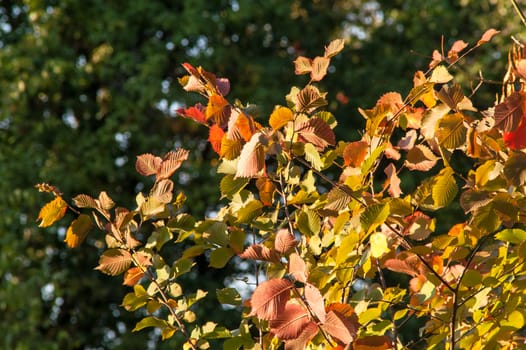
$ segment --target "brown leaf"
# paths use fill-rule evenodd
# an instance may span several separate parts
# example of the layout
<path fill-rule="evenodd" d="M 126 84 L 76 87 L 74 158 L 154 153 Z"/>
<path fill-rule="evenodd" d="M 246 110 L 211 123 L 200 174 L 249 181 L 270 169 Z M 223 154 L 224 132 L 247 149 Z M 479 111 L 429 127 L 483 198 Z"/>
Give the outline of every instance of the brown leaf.
<path fill-rule="evenodd" d="M 299 91 L 296 97 L 296 111 L 301 112 L 305 112 L 309 113 L 318 108 L 323 106 L 327 104 L 325 97 L 327 93 L 321 93 L 318 88 L 311 85 L 307 85 L 306 87 Z"/>
<path fill-rule="evenodd" d="M 419 274 L 419 271 L 412 265 L 408 263 L 404 260 L 398 259 L 392 258 L 394 259 L 388 259 L 384 262 L 384 266 L 388 269 L 395 272 L 404 273 L 409 275 L 415 277 Z"/>
<path fill-rule="evenodd" d="M 260 200 L 263 204 L 265 206 L 271 206 L 273 202 L 273 197 L 276 190 L 276 188 L 272 180 L 267 177 L 261 177 L 256 180 L 256 187 L 258 188 L 258 192 Z"/>
<path fill-rule="evenodd" d="M 266 320 L 274 320 L 278 318 L 278 316 L 282 314 L 290 297 L 290 291 L 293 287 L 293 283 L 286 279 L 271 279 L 260 284 L 255 290 L 251 298 L 250 304 L 251 304 L 251 315 Z"/>
<path fill-rule="evenodd" d="M 328 305 L 326 309 L 327 312 L 332 311 L 330 310 L 336 311 L 342 315 L 343 316 L 348 318 L 357 317 L 353 307 L 351 305 L 342 303 L 333 303 L 329 305 Z"/>
<path fill-rule="evenodd" d="M 451 109 L 453 110 L 457 110 L 457 105 L 462 102 L 465 96 L 464 95 L 461 88 L 459 84 L 454 84 L 450 87 L 444 84 L 441 89 L 437 94 L 437 97 Z"/>
<path fill-rule="evenodd" d="M 321 293 L 318 288 L 313 285 L 307 282 L 304 287 L 304 294 L 305 300 L 308 304 L 310 308 L 319 321 L 319 322 L 324 323 L 326 322 L 326 313 L 324 299 Z"/>
<path fill-rule="evenodd" d="M 356 337 L 359 326 L 358 322 L 354 319 L 347 318 L 338 312 L 333 310 L 332 310 L 327 313 L 326 322 L 321 326 L 327 333 L 340 342 L 345 345 L 350 344 Z"/>
<path fill-rule="evenodd" d="M 343 152 L 344 166 L 361 167 L 362 164 L 369 151 L 369 144 L 366 140 L 357 141 L 348 143 Z"/>
<path fill-rule="evenodd" d="M 101 191 L 98 198 L 98 207 L 104 210 L 109 210 L 113 208 L 115 204 L 115 203 L 109 196 L 105 191 Z"/>
<path fill-rule="evenodd" d="M 174 173 L 188 157 L 190 151 L 180 148 L 175 151 L 171 151 L 166 154 L 163 158 L 157 173 L 157 180 L 170 178 Z"/>
<path fill-rule="evenodd" d="M 73 221 L 67 230 L 65 240 L 64 240 L 69 248 L 74 248 L 79 246 L 84 240 L 89 231 L 91 230 L 92 226 L 91 220 L 89 216 L 84 214 L 80 214 L 78 218 Z"/>
<path fill-rule="evenodd" d="M 487 30 L 486 30 L 482 36 L 477 43 L 477 46 L 479 46 L 490 41 L 496 34 L 500 33 L 501 32 L 495 29 L 491 28 Z"/>
<path fill-rule="evenodd" d="M 99 258 L 99 265 L 95 269 L 100 271 L 106 274 L 114 276 L 118 275 L 126 271 L 130 266 L 132 262 L 132 256 L 127 250 L 114 248 L 106 250 Z"/>
<path fill-rule="evenodd" d="M 73 198 L 73 201 L 77 207 L 82 208 L 91 208 L 96 209 L 98 205 L 94 198 L 88 195 L 82 194 L 80 194 Z"/>
<path fill-rule="evenodd" d="M 296 131 L 299 135 L 304 141 L 312 143 L 318 150 L 322 150 L 329 145 L 335 145 L 335 135 L 333 131 L 327 123 L 322 119 L 317 117 L 313 117 L 299 124 Z"/>
<path fill-rule="evenodd" d="M 291 253 L 289 257 L 289 272 L 297 281 L 305 283 L 307 280 L 308 274 L 307 267 L 303 259 L 296 253 Z"/>
<path fill-rule="evenodd" d="M 300 305 L 292 303 L 287 303 L 282 313 L 279 313 L 276 318 L 270 320 L 270 328 L 272 333 L 279 339 L 284 340 L 294 339 L 298 337 L 311 322 L 309 318 L 309 313 Z"/>
<path fill-rule="evenodd" d="M 515 130 L 519 124 L 522 118 L 525 113 L 523 105 L 525 101 L 525 94 L 519 91 L 513 93 L 507 97 L 506 97 L 504 101 L 495 106 L 495 114 L 494 112 L 495 122 L 494 127 L 504 132 L 511 132 Z"/>
<path fill-rule="evenodd" d="M 408 152 L 407 157 L 404 164 L 409 170 L 427 171 L 434 167 L 437 162 L 439 158 L 435 156 L 433 152 L 429 148 L 424 145 L 417 145 L 412 149 Z"/>
<path fill-rule="evenodd" d="M 151 195 L 158 201 L 165 204 L 170 203 L 173 197 L 173 188 L 174 186 L 173 182 L 169 179 L 163 179 L 157 182 L 156 182 L 152 190 Z"/>
<path fill-rule="evenodd" d="M 49 227 L 54 223 L 59 220 L 65 215 L 67 208 L 67 203 L 59 195 L 42 207 L 37 218 L 37 221 L 41 220 L 39 227 Z"/>
<path fill-rule="evenodd" d="M 372 336 L 367 336 L 363 338 L 357 339 L 353 344 L 353 350 L 383 350 L 392 349 L 393 346 L 391 340 L 388 336 L 384 335 L 376 335 Z"/>
<path fill-rule="evenodd" d="M 275 240 L 274 243 L 274 249 L 278 252 L 282 254 L 286 254 L 289 250 L 293 248 L 297 245 L 297 241 L 296 241 L 294 236 L 290 233 L 288 229 L 280 229 L 276 234 Z"/>
<path fill-rule="evenodd" d="M 265 164 L 265 151 L 262 143 L 266 143 L 266 139 L 265 135 L 261 132 L 256 132 L 252 137 L 250 141 L 243 146 L 239 159 L 237 166 L 236 177 L 255 177 L 263 168 Z"/>
<path fill-rule="evenodd" d="M 148 176 L 157 174 L 157 172 L 161 164 L 162 160 L 161 158 L 148 153 L 149 154 L 144 154 L 137 156 L 137 158 L 135 166 L 138 173 L 144 176 Z"/>
<path fill-rule="evenodd" d="M 253 244 L 246 248 L 239 256 L 240 258 L 254 260 L 260 260 L 272 262 L 279 262 L 280 258 L 279 254 L 274 250 L 270 249 L 262 244 Z"/>
<path fill-rule="evenodd" d="M 330 59 L 326 57 L 315 57 L 312 63 L 311 80 L 314 81 L 318 81 L 322 80 L 325 75 L 327 74 L 327 70 L 329 66 L 330 62 Z"/>

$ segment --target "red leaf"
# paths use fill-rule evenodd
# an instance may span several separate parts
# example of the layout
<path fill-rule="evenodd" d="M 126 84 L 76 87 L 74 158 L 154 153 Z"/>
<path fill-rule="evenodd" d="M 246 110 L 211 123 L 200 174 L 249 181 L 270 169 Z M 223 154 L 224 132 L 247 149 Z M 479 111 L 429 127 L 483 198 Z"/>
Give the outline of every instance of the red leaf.
<path fill-rule="evenodd" d="M 506 144 L 510 149 L 517 150 L 521 149 L 526 148 L 526 118 L 523 118 L 518 127 L 514 131 L 507 133 L 503 133 L 503 138 Z"/>
<path fill-rule="evenodd" d="M 215 124 L 210 127 L 208 140 L 210 143 L 213 149 L 217 154 L 221 155 L 221 146 L 223 137 L 225 133 L 217 124 Z"/>
<path fill-rule="evenodd" d="M 271 279 L 259 285 L 254 292 L 251 299 L 251 308 L 252 310 L 250 315 L 258 317 L 265 320 L 275 320 L 285 309 L 286 304 L 290 297 L 290 291 L 293 287 L 293 283 L 286 279 Z"/>
<path fill-rule="evenodd" d="M 335 135 L 333 131 L 327 123 L 319 117 L 314 117 L 302 123 L 298 126 L 296 131 L 299 135 L 304 141 L 312 143 L 318 150 L 322 150 L 329 145 L 335 145 Z"/>
<path fill-rule="evenodd" d="M 182 162 L 188 158 L 189 151 L 182 149 L 178 149 L 175 151 L 171 151 L 166 154 L 163 159 L 157 173 L 157 180 L 166 179 L 173 175 L 174 172 L 181 166 Z"/>
<path fill-rule="evenodd" d="M 525 114 L 524 107 L 523 107 L 525 100 L 525 94 L 522 92 L 515 92 L 510 95 L 501 103 L 495 106 L 495 115 L 494 113 L 495 122 L 494 127 L 506 133 L 514 131 L 517 127 Z"/>
<path fill-rule="evenodd" d="M 305 283 L 307 280 L 308 274 L 306 265 L 303 259 L 296 253 L 291 253 L 289 257 L 289 272 L 297 281 Z"/>
<path fill-rule="evenodd" d="M 304 289 L 304 294 L 305 300 L 314 314 L 321 323 L 326 323 L 326 313 L 324 299 L 321 293 L 318 288 L 313 285 L 309 283 L 306 283 Z"/>
<path fill-rule="evenodd" d="M 272 262 L 279 262 L 280 258 L 279 254 L 274 250 L 272 250 L 265 246 L 261 244 L 253 244 L 246 248 L 239 256 L 240 258 L 254 260 L 260 260 Z"/>
<path fill-rule="evenodd" d="M 253 177 L 257 175 L 263 168 L 265 163 L 265 152 L 262 144 L 266 141 L 263 133 L 259 132 L 254 134 L 248 143 L 245 144 L 242 149 L 237 166 L 236 177 Z"/>
<path fill-rule="evenodd" d="M 137 156 L 137 158 L 135 166 L 138 173 L 144 176 L 148 176 L 157 174 L 157 172 L 162 162 L 161 158 L 148 153 L 149 154 L 144 154 Z"/>
<path fill-rule="evenodd" d="M 295 339 L 304 331 L 307 326 L 311 322 L 309 318 L 309 313 L 300 305 L 292 303 L 287 303 L 283 311 L 276 318 L 271 320 L 270 323 L 271 332 L 275 334 L 276 337 L 283 340 Z"/>
<path fill-rule="evenodd" d="M 183 117 L 192 119 L 197 122 L 202 124 L 206 124 L 206 118 L 204 112 L 204 106 L 203 106 L 199 103 L 195 104 L 197 105 L 184 109 L 186 108 L 180 108 L 176 110 L 176 113 L 182 116 Z"/>
<path fill-rule="evenodd" d="M 343 315 L 336 311 L 332 310 L 327 313 L 326 322 L 321 327 L 334 338 L 346 345 L 350 343 L 355 339 L 359 326 L 358 322 L 354 319 L 344 317 Z"/>
<path fill-rule="evenodd" d="M 490 29 L 486 30 L 479 41 L 477 42 L 477 46 L 479 46 L 490 41 L 496 34 L 500 33 L 501 32 L 490 27 Z"/>
<path fill-rule="evenodd" d="M 290 233 L 288 229 L 280 229 L 276 234 L 275 240 L 274 243 L 274 249 L 278 252 L 282 254 L 286 253 L 297 245 L 297 241 L 296 241 L 294 236 Z"/>

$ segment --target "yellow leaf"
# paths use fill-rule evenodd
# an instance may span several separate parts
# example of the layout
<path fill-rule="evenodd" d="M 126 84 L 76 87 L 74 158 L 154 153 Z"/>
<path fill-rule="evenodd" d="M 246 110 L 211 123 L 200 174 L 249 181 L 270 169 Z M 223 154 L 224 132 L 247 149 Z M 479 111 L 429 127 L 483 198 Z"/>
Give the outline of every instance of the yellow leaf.
<path fill-rule="evenodd" d="M 92 226 L 91 220 L 89 216 L 82 213 L 77 219 L 72 222 L 67 231 L 66 236 L 64 241 L 69 248 L 73 248 L 77 247 L 82 243 Z"/>
<path fill-rule="evenodd" d="M 37 218 L 37 221 L 41 220 L 39 227 L 49 227 L 54 223 L 59 220 L 65 215 L 67 208 L 67 203 L 59 195 L 55 199 L 48 203 L 41 209 Z"/>
<path fill-rule="evenodd" d="M 381 233 L 375 233 L 371 235 L 370 239 L 371 251 L 371 255 L 375 258 L 379 258 L 383 255 L 389 252 L 390 252 L 390 250 L 387 243 L 387 239 L 385 235 Z"/>
<path fill-rule="evenodd" d="M 282 127 L 288 123 L 289 121 L 293 120 L 293 114 L 291 110 L 289 108 L 285 107 L 279 107 L 273 111 L 270 117 L 269 122 L 270 126 L 275 130 L 276 130 Z"/>

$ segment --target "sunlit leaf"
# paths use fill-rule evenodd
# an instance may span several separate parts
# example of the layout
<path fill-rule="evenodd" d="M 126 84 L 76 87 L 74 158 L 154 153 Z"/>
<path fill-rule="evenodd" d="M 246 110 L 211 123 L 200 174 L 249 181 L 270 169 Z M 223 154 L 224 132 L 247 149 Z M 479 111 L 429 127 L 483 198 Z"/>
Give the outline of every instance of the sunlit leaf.
<path fill-rule="evenodd" d="M 71 223 L 67 230 L 65 240 L 64 240 L 69 248 L 74 248 L 79 246 L 84 240 L 86 236 L 92 227 L 92 223 L 89 215 L 82 214 Z"/>
<path fill-rule="evenodd" d="M 321 326 L 327 333 L 345 345 L 349 344 L 356 338 L 357 332 L 360 326 L 357 321 L 350 318 L 345 317 L 337 311 L 332 310 L 327 313 L 326 322 Z"/>
<path fill-rule="evenodd" d="M 144 176 L 156 175 L 162 161 L 162 158 L 153 155 L 148 153 L 149 154 L 144 154 L 137 156 L 137 158 L 135 166 L 138 173 Z"/>
<path fill-rule="evenodd" d="M 205 115 L 207 120 L 211 119 L 220 126 L 225 126 L 227 123 L 230 116 L 231 111 L 230 106 L 227 100 L 223 96 L 216 94 L 214 94 L 209 97 L 209 100 L 205 110 Z"/>
<path fill-rule="evenodd" d="M 294 61 L 295 69 L 295 74 L 297 75 L 301 75 L 310 73 L 312 70 L 312 60 L 308 58 L 302 56 L 298 56 L 296 60 Z"/>
<path fill-rule="evenodd" d="M 288 123 L 288 122 L 293 120 L 294 116 L 292 110 L 286 107 L 277 107 L 271 114 L 269 120 L 269 125 L 273 128 L 271 129 L 277 130 L 279 129 Z"/>
<path fill-rule="evenodd" d="M 465 96 L 464 95 L 461 88 L 459 84 L 454 84 L 450 87 L 447 85 L 442 86 L 442 88 L 437 93 L 437 97 L 452 110 L 457 110 L 457 105 L 463 101 Z"/>
<path fill-rule="evenodd" d="M 217 154 L 221 155 L 221 147 L 223 138 L 225 133 L 223 129 L 221 128 L 216 124 L 215 124 L 210 127 L 208 140 L 211 144 L 212 148 Z"/>
<path fill-rule="evenodd" d="M 227 247 L 222 247 L 215 249 L 211 252 L 210 257 L 210 261 L 209 266 L 215 268 L 223 268 L 234 254 L 233 250 L 231 248 Z"/>
<path fill-rule="evenodd" d="M 216 290 L 216 294 L 218 301 L 222 304 L 235 305 L 239 305 L 243 302 L 241 296 L 238 291 L 234 288 L 222 288 L 224 289 L 220 289 Z"/>
<path fill-rule="evenodd" d="M 88 195 L 82 194 L 80 194 L 73 198 L 73 200 L 76 206 L 80 208 L 91 208 L 96 209 L 98 206 L 97 201 L 96 203 L 95 199 Z"/>
<path fill-rule="evenodd" d="M 267 177 L 261 177 L 256 180 L 256 186 L 258 189 L 259 197 L 264 206 L 271 206 L 273 202 L 273 197 L 276 190 L 276 186 L 275 186 L 273 181 Z"/>
<path fill-rule="evenodd" d="M 265 320 L 273 320 L 277 319 L 279 315 L 283 314 L 286 304 L 290 297 L 290 291 L 293 287 L 293 283 L 286 279 L 273 279 L 266 281 L 257 286 L 251 298 L 251 314 Z"/>
<path fill-rule="evenodd" d="M 307 281 L 308 276 L 308 272 L 306 264 L 304 260 L 296 253 L 291 253 L 289 257 L 289 264 L 288 269 L 289 273 L 293 276 L 295 280 L 304 283 Z"/>
<path fill-rule="evenodd" d="M 427 171 L 434 167 L 439 159 L 427 146 L 423 145 L 417 145 L 412 149 L 408 152 L 407 157 L 404 164 L 408 169 L 412 170 Z"/>
<path fill-rule="evenodd" d="M 495 29 L 491 28 L 487 30 L 486 30 L 480 39 L 478 40 L 477 45 L 478 46 L 479 46 L 490 41 L 496 34 L 500 33 L 501 32 Z"/>
<path fill-rule="evenodd" d="M 524 109 L 525 95 L 523 92 L 515 92 L 510 95 L 506 97 L 504 101 L 498 104 L 495 108 L 494 114 L 495 122 L 494 127 L 506 133 L 513 132 L 517 128 L 525 113 Z"/>
<path fill-rule="evenodd" d="M 247 178 L 237 178 L 233 175 L 225 175 L 221 180 L 219 186 L 221 193 L 222 197 L 231 198 L 235 194 L 242 190 L 249 182 Z"/>
<path fill-rule="evenodd" d="M 154 197 L 158 202 L 167 204 L 171 202 L 173 197 L 173 189 L 174 185 L 172 180 L 167 179 L 163 179 L 157 182 L 156 182 L 151 192 L 152 197 Z"/>
<path fill-rule="evenodd" d="M 132 332 L 136 332 L 149 327 L 158 327 L 160 328 L 169 327 L 169 325 L 167 321 L 153 316 L 148 316 L 139 321 L 136 325 L 132 331 Z"/>
<path fill-rule="evenodd" d="M 315 315 L 319 322 L 324 323 L 326 322 L 326 315 L 325 304 L 323 296 L 318 288 L 313 285 L 307 282 L 304 287 L 304 296 L 305 300 L 308 304 L 310 309 Z"/>
<path fill-rule="evenodd" d="M 343 152 L 344 166 L 360 167 L 368 153 L 369 148 L 369 144 L 366 140 L 357 141 L 348 143 L 345 148 Z"/>
<path fill-rule="evenodd" d="M 353 343 L 353 350 L 385 350 L 393 348 L 392 342 L 389 336 L 385 335 L 374 335 L 370 336 L 367 336 L 363 338 L 356 339 Z"/>
<path fill-rule="evenodd" d="M 95 269 L 99 270 L 104 273 L 110 275 L 115 276 L 120 274 L 126 271 L 130 266 L 132 262 L 132 256 L 127 250 L 121 249 L 109 249 L 102 253 L 99 259 L 99 265 Z"/>
<path fill-rule="evenodd" d="M 37 218 L 37 221 L 42 221 L 39 223 L 39 227 L 48 227 L 57 221 L 64 217 L 67 209 L 67 203 L 60 196 L 56 196 L 54 199 L 42 207 Z"/>
<path fill-rule="evenodd" d="M 375 228 L 384 223 L 387 218 L 389 214 L 389 205 L 380 203 L 381 204 L 376 204 L 368 206 L 365 210 L 360 216 L 360 221 L 364 230 L 368 232 L 372 232 Z"/>
<path fill-rule="evenodd" d="M 176 113 L 186 118 L 189 118 L 197 122 L 202 124 L 206 124 L 206 118 L 204 113 L 205 107 L 203 106 L 199 103 L 198 103 L 194 106 L 192 106 L 185 109 L 186 108 L 180 108 L 176 110 Z"/>
<path fill-rule="evenodd" d="M 307 85 L 306 87 L 299 91 L 296 97 L 296 110 L 299 112 L 305 112 L 309 113 L 318 108 L 323 106 L 327 104 L 325 97 L 326 93 L 322 93 L 315 87 L 311 85 Z"/>
<path fill-rule="evenodd" d="M 458 188 L 454 177 L 454 173 L 453 169 L 447 167 L 442 169 L 439 174 L 434 177 L 432 188 L 432 197 L 437 208 L 441 208 L 449 205 L 453 201 L 456 196 L 458 192 Z"/>
<path fill-rule="evenodd" d="M 318 150 L 322 150 L 329 145 L 335 145 L 335 136 L 333 131 L 327 123 L 320 118 L 314 117 L 310 119 L 297 125 L 296 130 L 300 137 L 307 142 L 312 143 Z"/>
<path fill-rule="evenodd" d="M 157 180 L 166 179 L 172 176 L 173 174 L 181 165 L 188 157 L 190 151 L 180 148 L 175 151 L 171 151 L 166 154 L 163 158 L 157 173 Z"/>
<path fill-rule="evenodd" d="M 384 169 L 384 173 L 385 173 L 387 177 L 388 187 L 388 193 L 394 198 L 399 198 L 402 193 L 402 191 L 400 187 L 401 181 L 397 174 L 397 171 L 393 163 L 391 163 Z"/>
<path fill-rule="evenodd" d="M 272 262 L 279 262 L 280 258 L 278 252 L 267 247 L 261 244 L 253 244 L 246 248 L 239 256 L 240 258 L 254 260 L 260 260 Z"/>
<path fill-rule="evenodd" d="M 526 231 L 525 231 L 521 229 L 504 229 L 495 235 L 495 238 L 499 240 L 515 244 L 520 244 L 526 240 Z"/>
<path fill-rule="evenodd" d="M 327 69 L 328 69 L 330 63 L 330 59 L 326 57 L 321 57 L 317 56 L 319 57 L 315 57 L 312 63 L 311 80 L 314 81 L 318 81 L 322 80 L 327 73 Z"/>
<path fill-rule="evenodd" d="M 375 258 L 379 258 L 383 256 L 385 254 L 390 252 L 391 251 L 388 246 L 387 238 L 383 233 L 377 232 L 378 233 L 374 233 L 370 236 L 371 256 Z"/>
<path fill-rule="evenodd" d="M 129 286 L 135 286 L 144 275 L 144 270 L 139 267 L 135 266 L 137 267 L 132 267 L 127 270 L 124 275 L 124 279 L 123 284 Z"/>
<path fill-rule="evenodd" d="M 265 151 L 263 145 L 265 143 L 266 137 L 260 132 L 253 135 L 250 141 L 243 146 L 239 159 L 237 167 L 236 177 L 240 177 L 247 178 L 256 176 L 263 168 L 265 163 Z"/>
<path fill-rule="evenodd" d="M 288 229 L 280 229 L 276 234 L 276 235 L 274 243 L 274 249 L 278 252 L 282 254 L 286 253 L 297 245 L 298 243 L 295 238 L 290 232 Z"/>
<path fill-rule="evenodd" d="M 330 58 L 336 55 L 343 50 L 345 42 L 344 39 L 336 39 L 332 41 L 331 41 L 328 46 L 325 47 L 324 57 Z"/>
<path fill-rule="evenodd" d="M 429 80 L 431 83 L 446 83 L 453 79 L 453 77 L 448 71 L 446 67 L 441 65 L 434 68 L 431 74 L 431 76 Z"/>
<path fill-rule="evenodd" d="M 270 324 L 271 332 L 278 338 L 283 340 L 294 339 L 298 337 L 306 326 L 310 323 L 309 314 L 301 305 L 290 303 L 288 303 L 284 308 L 283 312 L 279 313 L 277 317 L 270 319 Z"/>
<path fill-rule="evenodd" d="M 436 133 L 436 136 L 438 139 L 439 144 L 447 149 L 454 149 L 462 146 L 466 144 L 467 129 L 464 123 L 464 119 L 463 115 L 459 113 L 449 114 L 440 119 Z"/>

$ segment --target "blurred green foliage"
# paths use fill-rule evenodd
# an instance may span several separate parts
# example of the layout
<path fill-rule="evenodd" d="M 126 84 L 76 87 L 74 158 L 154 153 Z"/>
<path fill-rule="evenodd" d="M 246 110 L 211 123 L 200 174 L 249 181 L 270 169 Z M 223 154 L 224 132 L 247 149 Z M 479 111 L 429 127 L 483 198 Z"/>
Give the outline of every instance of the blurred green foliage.
<path fill-rule="evenodd" d="M 246 103 L 259 104 L 261 113 L 269 113 L 275 104 L 284 104 L 283 97 L 298 78 L 294 76 L 292 61 L 299 55 L 312 56 L 321 54 L 318 49 L 335 37 L 343 37 L 351 41 L 346 51 L 335 59 L 330 75 L 325 81 L 327 90 L 344 97 L 330 106 L 340 121 L 339 133 L 347 139 L 357 138 L 355 131 L 363 122 L 356 111 L 356 107 L 369 108 L 383 92 L 396 90 L 404 94 L 410 89 L 413 71 L 426 68 L 433 49 L 447 48 L 458 38 L 473 44 L 490 26 L 503 31 L 494 43 L 474 53 L 473 65 L 460 75 L 476 86 L 479 68 L 491 67 L 483 72 L 486 79 L 497 80 L 502 73 L 510 35 L 517 35 L 519 23 L 509 5 L 500 1 L 394 0 L 365 1 L 271 0 L 258 2 L 246 0 L 154 0 L 118 1 L 36 0 L 5 0 L 0 3 L 0 311 L 1 347 L 7 349 L 116 349 L 173 348 L 173 343 L 157 344 L 158 334 L 144 332 L 130 333 L 136 318 L 119 307 L 126 288 L 93 269 L 101 246 L 100 237 L 92 236 L 80 249 L 66 250 L 62 242 L 66 228 L 42 230 L 35 226 L 38 209 L 46 199 L 32 187 L 39 182 L 58 184 L 68 197 L 78 193 L 94 195 L 104 188 L 117 202 L 130 203 L 143 186 L 134 169 L 135 155 L 148 152 L 161 154 L 179 145 L 192 150 L 191 159 L 179 174 L 179 185 L 189 199 L 191 214 L 204 215 L 219 198 L 209 164 L 214 161 L 213 151 L 203 141 L 207 131 L 174 115 L 177 106 L 196 102 L 179 88 L 176 78 L 184 72 L 179 64 L 187 61 L 230 79 L 232 87 L 231 95 Z M 222 287 L 226 276 L 208 269 L 206 261 L 199 263 L 199 271 L 207 277 L 185 282 L 210 290 Z M 217 311 L 211 302 L 207 314 L 213 313 L 218 321 L 231 319 L 227 312 Z M 489 106 L 499 85 L 484 85 Z"/>

